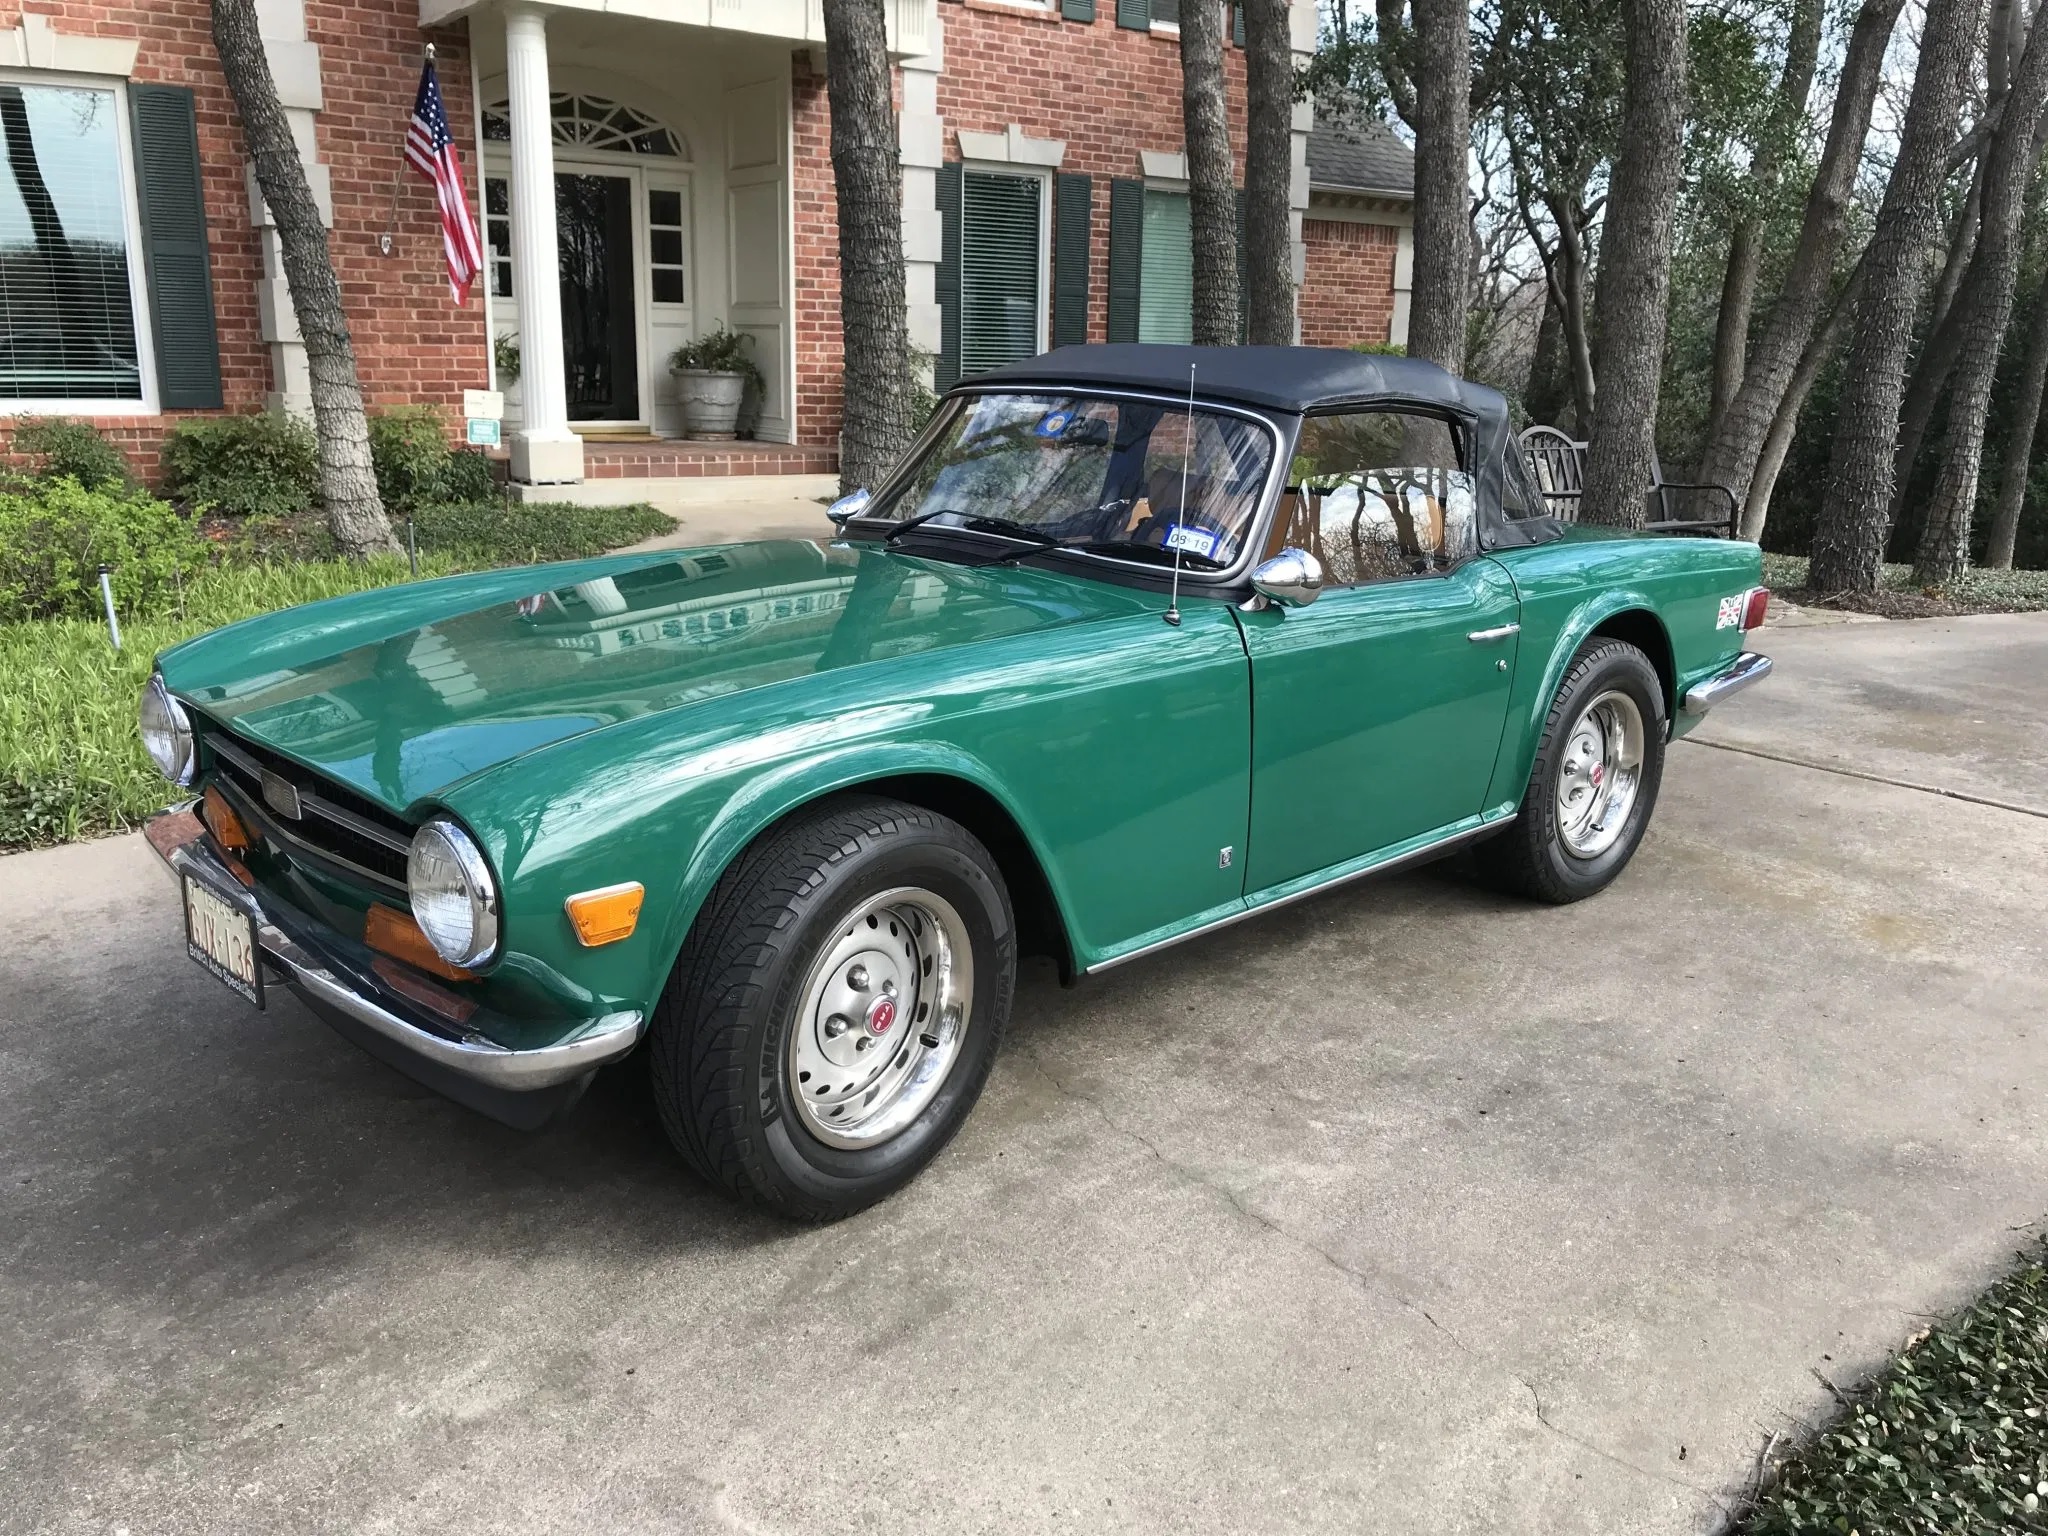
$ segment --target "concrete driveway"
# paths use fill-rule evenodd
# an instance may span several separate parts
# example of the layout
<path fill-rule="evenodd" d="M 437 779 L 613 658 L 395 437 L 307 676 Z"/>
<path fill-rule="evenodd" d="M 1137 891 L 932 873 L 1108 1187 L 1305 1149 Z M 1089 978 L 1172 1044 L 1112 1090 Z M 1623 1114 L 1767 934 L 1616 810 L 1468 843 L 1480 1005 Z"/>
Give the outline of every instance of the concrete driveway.
<path fill-rule="evenodd" d="M 1999 1268 L 2047 1206 L 2048 616 L 1772 632 L 1782 671 L 1671 758 L 1657 824 L 1630 874 L 1603 898 L 1560 912 L 1511 903 L 1438 872 L 1328 896 L 1066 992 L 1034 973 L 987 1095 L 963 1136 L 911 1190 L 846 1225 L 804 1232 L 732 1209 L 678 1167 L 629 1079 L 603 1080 L 563 1128 L 523 1138 L 450 1107 L 343 1044 L 287 1000 L 259 1017 L 182 959 L 173 892 L 136 838 L 0 861 L 0 930 L 9 934 L 0 1039 L 0 1521 L 7 1532 L 442 1531 L 1692 1532 L 1748 1483 L 1765 1440 L 1824 1413 L 1829 1379 L 1851 1378 Z M 1877 781 L 1888 777 L 1974 793 L 2011 810 Z"/>

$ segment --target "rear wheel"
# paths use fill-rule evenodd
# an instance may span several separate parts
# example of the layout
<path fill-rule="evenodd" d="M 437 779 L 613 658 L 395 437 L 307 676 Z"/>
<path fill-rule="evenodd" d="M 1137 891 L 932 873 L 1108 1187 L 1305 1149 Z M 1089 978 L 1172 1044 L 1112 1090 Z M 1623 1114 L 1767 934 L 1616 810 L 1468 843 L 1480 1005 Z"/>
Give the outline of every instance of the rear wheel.
<path fill-rule="evenodd" d="M 943 1147 L 969 1113 L 991 1068 L 1010 1007 L 1017 954 L 1011 907 L 997 868 L 979 841 L 956 823 L 916 806 L 870 797 L 844 797 L 768 833 L 722 877 L 703 908 L 657 1010 L 648 1054 L 655 1098 L 669 1136 L 697 1170 L 735 1193 L 802 1220 L 828 1220 L 860 1210 L 906 1183 Z"/>
<path fill-rule="evenodd" d="M 1614 880 L 1630 861 L 1648 826 L 1659 790 L 1668 728 L 1661 680 L 1644 652 L 1619 640 L 1595 639 L 1577 653 L 1550 709 L 1516 822 L 1480 850 L 1481 859 L 1501 883 L 1534 899 L 1563 905 L 1594 894 Z"/>

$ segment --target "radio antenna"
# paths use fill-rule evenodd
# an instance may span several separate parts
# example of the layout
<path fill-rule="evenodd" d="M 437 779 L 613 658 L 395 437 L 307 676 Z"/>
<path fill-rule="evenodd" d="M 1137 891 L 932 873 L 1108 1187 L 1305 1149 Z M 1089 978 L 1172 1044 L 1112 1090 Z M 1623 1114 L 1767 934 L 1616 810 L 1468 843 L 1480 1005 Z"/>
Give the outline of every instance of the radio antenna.
<path fill-rule="evenodd" d="M 1195 445 L 1193 418 L 1196 364 L 1190 363 L 1183 463 L 1183 472 L 1178 516 L 1183 519 L 1188 515 L 1187 500 L 1190 467 Z M 1181 544 L 1173 542 L 1174 557 L 1169 607 L 1164 616 L 1166 622 L 1176 627 L 1182 622 L 1178 606 L 1178 589 L 1181 571 Z M 1177 520 L 1167 538 L 1171 541 L 1183 525 Z"/>

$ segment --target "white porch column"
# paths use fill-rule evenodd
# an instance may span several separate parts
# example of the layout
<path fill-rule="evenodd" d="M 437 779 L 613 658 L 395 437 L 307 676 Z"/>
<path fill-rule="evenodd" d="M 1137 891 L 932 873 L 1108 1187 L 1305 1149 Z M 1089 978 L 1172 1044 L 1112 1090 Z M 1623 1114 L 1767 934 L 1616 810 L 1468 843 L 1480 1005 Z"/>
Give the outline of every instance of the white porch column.
<path fill-rule="evenodd" d="M 514 292 L 519 314 L 522 423 L 511 444 L 511 471 L 514 478 L 531 484 L 581 481 L 584 466 L 581 440 L 569 429 L 560 299 L 549 71 L 543 10 L 518 3 L 505 8 L 511 163 L 510 194 Z"/>

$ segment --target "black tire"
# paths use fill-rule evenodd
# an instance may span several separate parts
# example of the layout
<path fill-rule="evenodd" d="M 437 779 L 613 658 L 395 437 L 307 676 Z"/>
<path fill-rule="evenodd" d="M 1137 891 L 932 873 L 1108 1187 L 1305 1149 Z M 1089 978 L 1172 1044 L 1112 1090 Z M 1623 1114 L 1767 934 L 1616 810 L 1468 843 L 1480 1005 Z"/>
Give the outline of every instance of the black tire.
<path fill-rule="evenodd" d="M 994 860 L 966 828 L 928 810 L 895 800 L 849 795 L 828 801 L 766 833 L 721 877 L 701 910 L 656 1010 L 649 1041 L 650 1076 L 657 1108 L 670 1139 L 699 1173 L 738 1196 L 800 1221 L 823 1222 L 854 1214 L 907 1183 L 942 1149 L 970 1112 L 992 1066 L 1012 1003 L 1017 943 L 1010 900 Z M 791 1100 L 789 1039 L 811 968 L 862 900 L 899 887 L 917 887 L 943 897 L 963 921 L 973 953 L 970 1023 L 941 1088 L 911 1123 L 884 1141 L 855 1149 L 832 1146 L 809 1132 Z"/>
<path fill-rule="evenodd" d="M 1585 899 L 1608 886 L 1630 862 L 1647 829 L 1659 793 L 1668 727 L 1663 686 L 1654 666 L 1640 649 L 1623 641 L 1599 638 L 1587 642 L 1573 658 L 1547 716 L 1517 820 L 1505 831 L 1476 850 L 1481 866 L 1500 886 L 1539 901 L 1563 905 Z M 1575 855 L 1562 835 L 1557 796 L 1558 780 L 1570 734 L 1585 709 L 1611 690 L 1625 693 L 1635 702 L 1646 732 L 1635 800 L 1616 840 L 1596 857 Z"/>

